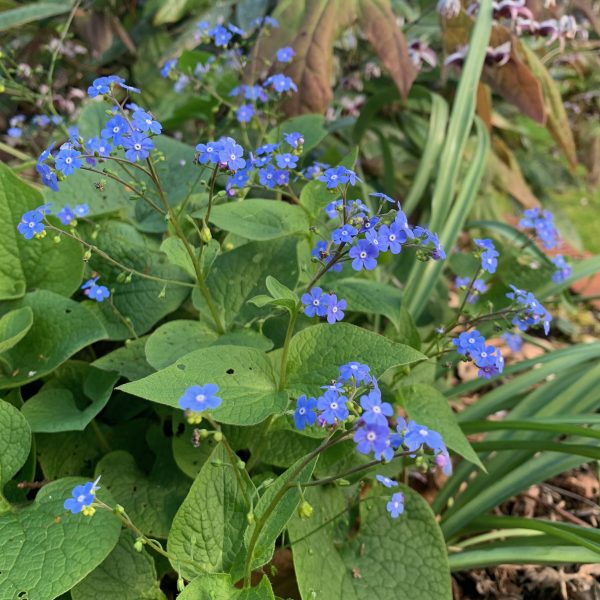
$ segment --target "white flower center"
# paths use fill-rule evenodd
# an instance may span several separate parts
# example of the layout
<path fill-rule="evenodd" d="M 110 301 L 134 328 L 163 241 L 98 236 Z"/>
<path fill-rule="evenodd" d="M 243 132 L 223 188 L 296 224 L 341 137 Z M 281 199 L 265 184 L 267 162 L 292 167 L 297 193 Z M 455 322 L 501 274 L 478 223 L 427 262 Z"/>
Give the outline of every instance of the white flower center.
<path fill-rule="evenodd" d="M 198 394 L 197 396 L 196 394 L 195 400 L 200 403 L 202 403 L 206 400 L 206 396 L 203 394 Z"/>
<path fill-rule="evenodd" d="M 363 251 L 364 252 L 361 252 L 359 256 L 361 257 L 359 258 L 365 259 L 367 257 L 367 253 Z"/>
<path fill-rule="evenodd" d="M 331 308 L 331 310 L 333 313 L 337 313 L 338 309 L 338 308 L 339 307 L 335 306 Z"/>
<path fill-rule="evenodd" d="M 369 432 L 366 437 L 368 441 L 372 441 L 376 440 L 377 435 L 373 432 Z"/>
<path fill-rule="evenodd" d="M 306 409 L 304 408 L 300 408 L 299 411 L 298 411 L 300 415 L 304 415 L 306 413 Z"/>
<path fill-rule="evenodd" d="M 317 299 L 313 299 L 313 304 L 314 306 L 318 306 L 320 305 L 320 301 Z"/>
<path fill-rule="evenodd" d="M 374 406 L 372 409 L 373 412 L 377 414 L 381 413 L 381 409 L 380 406 Z"/>
<path fill-rule="evenodd" d="M 419 434 L 423 437 L 426 437 L 428 435 L 428 431 L 424 429 L 420 429 L 422 430 L 419 430 Z"/>
<path fill-rule="evenodd" d="M 337 410 L 338 407 L 338 403 L 336 402 L 331 402 L 330 407 L 333 410 Z"/>
<path fill-rule="evenodd" d="M 85 496 L 86 495 L 82 494 L 77 497 L 77 502 L 79 503 L 83 503 L 85 499 Z"/>
<path fill-rule="evenodd" d="M 114 132 L 112 133 L 118 133 L 120 131 L 120 127 L 118 126 L 114 126 L 112 131 Z"/>
<path fill-rule="evenodd" d="M 141 150 L 142 147 L 141 144 L 137 143 L 135 144 L 134 145 L 134 149 L 137 151 Z"/>
<path fill-rule="evenodd" d="M 389 239 L 390 242 L 392 242 L 396 240 L 396 238 L 395 234 L 390 234 L 388 239 Z"/>
<path fill-rule="evenodd" d="M 65 159 L 65 163 L 67 164 L 71 164 L 72 162 L 72 158 L 68 157 Z"/>

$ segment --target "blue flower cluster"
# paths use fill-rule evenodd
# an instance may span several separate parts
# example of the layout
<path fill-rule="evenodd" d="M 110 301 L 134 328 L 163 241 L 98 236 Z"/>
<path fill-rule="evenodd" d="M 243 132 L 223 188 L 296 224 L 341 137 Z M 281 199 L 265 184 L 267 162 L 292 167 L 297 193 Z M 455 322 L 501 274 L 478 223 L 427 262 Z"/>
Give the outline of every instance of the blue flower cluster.
<path fill-rule="evenodd" d="M 46 235 L 44 219 L 46 215 L 51 214 L 52 210 L 52 203 L 47 203 L 23 214 L 17 228 L 19 233 L 29 240 L 34 237 L 38 238 L 42 238 Z M 63 225 L 75 226 L 77 223 L 76 219 L 85 217 L 89 212 L 89 206 L 86 204 L 77 204 L 72 210 L 67 204 L 55 214 Z"/>
<path fill-rule="evenodd" d="M 116 149 L 122 149 L 127 160 L 131 162 L 146 160 L 154 148 L 152 137 L 161 133 L 163 127 L 152 115 L 133 103 L 128 103 L 124 109 L 114 96 L 115 87 L 131 92 L 140 92 L 137 88 L 127 85 L 122 78 L 113 75 L 96 79 L 88 89 L 88 95 L 93 98 L 101 96 L 113 103 L 112 116 L 105 124 L 98 137 L 93 137 L 85 141 L 79 135 L 77 131 L 73 131 L 69 140 L 61 145 L 58 151 L 53 155 L 53 145 L 43 151 L 37 161 L 36 168 L 44 184 L 53 190 L 58 192 L 58 179 L 69 176 L 87 164 L 93 167 L 99 161 L 103 161 L 111 157 Z M 48 163 L 53 163 L 53 169 Z"/>
<path fill-rule="evenodd" d="M 296 428 L 303 431 L 307 426 L 332 427 L 339 427 L 346 423 L 351 423 L 354 432 L 353 437 L 358 452 L 367 455 L 372 453 L 375 459 L 387 463 L 394 458 L 396 450 L 415 456 L 418 452 L 423 456 L 427 448 L 432 451 L 434 463 L 447 474 L 451 474 L 452 466 L 447 449 L 439 433 L 412 421 L 406 422 L 402 417 L 397 417 L 395 431 L 390 427 L 390 419 L 395 415 L 391 404 L 382 401 L 382 396 L 376 378 L 371 375 L 368 365 L 356 362 L 349 362 L 339 368 L 338 378 L 322 388 L 325 392 L 317 398 L 302 395 L 298 398 L 293 417 Z M 396 482 L 380 476 L 377 480 L 387 487 L 392 487 Z M 397 516 L 402 512 L 396 505 L 392 516 Z"/>
<path fill-rule="evenodd" d="M 96 491 L 100 489 L 98 485 L 100 478 L 99 476 L 94 482 L 88 482 L 83 485 L 76 485 L 72 491 L 72 497 L 64 501 L 64 508 L 74 514 L 82 513 L 85 516 L 92 516 L 95 512 L 94 504 Z"/>
<path fill-rule="evenodd" d="M 524 229 L 533 230 L 536 236 L 546 249 L 551 249 L 555 248 L 560 240 L 560 237 L 554 223 L 554 218 L 551 212 L 537 208 L 524 210 L 523 217 L 519 222 L 519 226 Z"/>
<path fill-rule="evenodd" d="M 521 349 L 523 344 L 523 340 L 519 334 L 515 333 L 505 332 L 502 336 L 503 341 L 507 344 L 508 348 L 513 352 L 519 352 Z"/>
<path fill-rule="evenodd" d="M 201 422 L 202 418 L 202 413 L 208 410 L 217 408 L 222 404 L 222 399 L 216 395 L 220 388 L 215 384 L 209 383 L 202 386 L 196 385 L 188 387 L 178 401 L 179 406 L 185 411 L 186 417 L 190 424 L 197 424 Z"/>
<path fill-rule="evenodd" d="M 102 302 L 110 296 L 110 292 L 106 286 L 97 284 L 99 277 L 99 275 L 88 280 L 82 284 L 81 288 L 87 297 L 98 302 Z"/>
<path fill-rule="evenodd" d="M 555 283 L 560 283 L 566 280 L 570 276 L 572 272 L 572 268 L 566 261 L 562 255 L 557 255 L 552 258 L 552 262 L 555 266 L 557 270 L 555 272 L 552 276 L 552 281 Z"/>
<path fill-rule="evenodd" d="M 516 304 L 517 312 L 512 321 L 521 331 L 526 331 L 531 327 L 543 324 L 544 334 L 548 335 L 552 317 L 545 307 L 539 302 L 531 292 L 527 292 L 512 285 L 510 285 L 513 291 L 505 295 L 512 300 Z"/>
<path fill-rule="evenodd" d="M 481 279 L 475 279 L 471 285 L 471 280 L 467 277 L 457 277 L 455 280 L 455 284 L 458 289 L 465 291 L 469 289 L 469 283 L 471 286 L 466 299 L 466 302 L 470 304 L 474 304 L 480 295 L 484 293 L 489 289 L 486 283 Z"/>
<path fill-rule="evenodd" d="M 336 293 L 324 294 L 322 288 L 318 287 L 313 287 L 310 292 L 302 295 L 301 300 L 304 306 L 304 313 L 310 317 L 316 316 L 321 317 L 326 317 L 329 324 L 334 324 L 335 322 L 343 320 L 347 302 L 343 299 L 338 300 Z"/>
<path fill-rule="evenodd" d="M 460 334 L 458 338 L 454 338 L 452 341 L 458 353 L 469 361 L 473 361 L 475 365 L 479 368 L 478 375 L 483 378 L 488 379 L 503 372 L 504 364 L 504 360 L 499 349 L 487 344 L 485 338 L 476 330 L 471 330 Z"/>

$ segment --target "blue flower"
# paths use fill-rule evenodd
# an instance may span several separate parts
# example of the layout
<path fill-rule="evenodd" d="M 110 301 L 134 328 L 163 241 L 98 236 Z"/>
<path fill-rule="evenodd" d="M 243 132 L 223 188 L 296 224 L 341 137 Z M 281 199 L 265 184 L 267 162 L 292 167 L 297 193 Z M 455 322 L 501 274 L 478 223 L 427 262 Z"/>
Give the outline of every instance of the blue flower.
<path fill-rule="evenodd" d="M 85 147 L 87 151 L 93 154 L 96 154 L 101 157 L 108 157 L 112 150 L 112 146 L 104 139 L 100 139 L 95 137 L 87 140 Z"/>
<path fill-rule="evenodd" d="M 321 412 L 320 419 L 329 425 L 333 425 L 336 421 L 343 421 L 350 415 L 346 405 L 347 397 L 338 394 L 336 391 L 328 390 L 325 394 L 319 397 L 317 403 L 317 407 Z"/>
<path fill-rule="evenodd" d="M 558 244 L 560 237 L 554 225 L 552 213 L 546 210 L 542 211 L 538 208 L 524 210 L 523 218 L 519 221 L 519 226 L 525 229 L 534 229 L 537 237 L 546 249 L 553 249 Z"/>
<path fill-rule="evenodd" d="M 278 28 L 279 26 L 278 21 L 274 18 L 270 16 L 266 16 L 262 17 L 258 17 L 253 20 L 250 25 L 253 28 L 267 26 L 274 28 Z"/>
<path fill-rule="evenodd" d="M 475 239 L 474 242 L 482 251 L 480 254 L 481 260 L 481 268 L 491 274 L 495 273 L 498 263 L 497 258 L 499 254 L 496 250 L 491 240 L 487 239 Z"/>
<path fill-rule="evenodd" d="M 221 143 L 212 141 L 205 144 L 198 144 L 195 149 L 198 153 L 198 162 L 201 164 L 205 164 L 209 163 L 214 164 L 219 164 L 219 154 L 221 150 Z"/>
<path fill-rule="evenodd" d="M 233 36 L 226 28 L 221 25 L 217 25 L 212 29 L 208 32 L 217 47 L 226 47 Z"/>
<path fill-rule="evenodd" d="M 264 88 L 258 84 L 254 85 L 244 85 L 233 88 L 229 94 L 231 96 L 237 96 L 242 94 L 246 100 L 253 101 L 257 101 L 268 102 L 268 96 Z"/>
<path fill-rule="evenodd" d="M 121 145 L 124 135 L 130 132 L 130 128 L 128 123 L 121 115 L 117 115 L 109 120 L 101 132 L 101 137 L 105 139 L 112 139 L 113 144 L 116 146 Z"/>
<path fill-rule="evenodd" d="M 233 138 L 227 137 L 222 140 L 222 145 L 219 151 L 219 159 L 221 163 L 226 163 L 228 167 L 231 171 L 235 171 L 239 169 L 243 169 L 247 163 L 242 157 L 244 153 L 243 147 L 236 142 Z"/>
<path fill-rule="evenodd" d="M 90 516 L 94 514 L 95 510 L 92 505 L 95 499 L 96 492 L 99 488 L 98 483 L 101 477 L 99 477 L 93 482 L 88 482 L 83 485 L 75 486 L 72 492 L 72 497 L 64 501 L 64 508 L 74 514 L 82 513 L 86 516 Z"/>
<path fill-rule="evenodd" d="M 163 78 L 167 78 L 169 75 L 172 69 L 176 67 L 177 63 L 177 59 L 173 58 L 166 61 L 162 68 L 160 69 L 160 73 Z"/>
<path fill-rule="evenodd" d="M 555 283 L 560 283 L 567 279 L 571 274 L 572 270 L 569 264 L 567 263 L 562 255 L 556 255 L 552 260 L 553 264 L 556 266 L 557 270 L 552 276 L 552 281 Z"/>
<path fill-rule="evenodd" d="M 407 240 L 407 236 L 406 231 L 401 228 L 395 221 L 390 226 L 382 225 L 379 229 L 379 239 L 380 249 L 383 251 L 389 251 L 393 254 L 398 254 L 402 251 L 402 246 Z"/>
<path fill-rule="evenodd" d="M 378 389 L 375 389 L 370 391 L 367 395 L 363 395 L 360 399 L 360 404 L 363 410 L 362 419 L 365 423 L 374 425 L 387 426 L 387 417 L 391 417 L 393 415 L 393 411 L 392 407 L 389 403 L 381 401 L 381 394 Z"/>
<path fill-rule="evenodd" d="M 349 182 L 354 185 L 357 178 L 355 173 L 342 166 L 337 166 L 326 170 L 319 178 L 319 181 L 327 183 L 327 188 L 331 189 Z"/>
<path fill-rule="evenodd" d="M 244 36 L 245 35 L 245 31 L 231 23 L 227 25 L 227 27 L 231 32 L 240 36 Z"/>
<path fill-rule="evenodd" d="M 391 517 L 395 519 L 404 512 L 404 496 L 401 492 L 397 492 L 392 496 L 391 500 L 387 503 L 386 508 L 389 513 L 390 513 Z"/>
<path fill-rule="evenodd" d="M 284 47 L 277 50 L 276 55 L 278 61 L 283 63 L 287 63 L 291 62 L 296 53 L 292 47 Z"/>
<path fill-rule="evenodd" d="M 89 206 L 86 204 L 79 204 L 74 206 L 73 211 L 76 217 L 81 218 L 87 216 L 89 213 Z"/>
<path fill-rule="evenodd" d="M 59 191 L 57 176 L 48 165 L 41 163 L 36 164 L 36 169 L 40 175 L 43 184 L 51 189 L 55 192 Z"/>
<path fill-rule="evenodd" d="M 84 290 L 84 294 L 89 297 L 89 298 L 98 302 L 102 302 L 102 301 L 110 296 L 110 292 L 106 286 L 102 285 L 96 285 L 99 278 L 98 276 L 90 279 L 85 282 L 82 285 L 80 289 Z"/>
<path fill-rule="evenodd" d="M 376 480 L 387 488 L 390 488 L 398 486 L 398 483 L 394 480 L 388 477 L 378 474 L 376 476 Z"/>
<path fill-rule="evenodd" d="M 270 189 L 274 187 L 276 183 L 275 177 L 278 171 L 270 164 L 263 168 L 259 169 L 258 173 L 259 179 L 259 183 L 264 186 Z"/>
<path fill-rule="evenodd" d="M 123 146 L 126 150 L 125 157 L 132 162 L 139 160 L 144 160 L 148 158 L 150 151 L 155 147 L 150 137 L 146 137 L 143 133 L 138 132 L 134 132 L 129 136 L 125 137 L 123 140 Z"/>
<path fill-rule="evenodd" d="M 353 361 L 339 367 L 339 381 L 344 382 L 350 381 L 352 377 L 357 384 L 363 382 L 369 383 L 373 381 L 373 377 L 371 375 L 369 366 L 358 362 Z"/>
<path fill-rule="evenodd" d="M 298 132 L 292 132 L 284 135 L 284 139 L 291 147 L 296 148 L 304 144 L 304 138 L 302 134 Z"/>
<path fill-rule="evenodd" d="M 304 394 L 297 399 L 296 408 L 294 414 L 294 421 L 297 429 L 302 430 L 307 426 L 313 425 L 315 422 L 317 417 L 316 412 L 317 402 L 315 398 L 311 397 L 307 398 Z"/>
<path fill-rule="evenodd" d="M 443 473 L 447 476 L 451 475 L 453 470 L 451 461 L 450 456 L 447 450 L 443 449 L 440 453 L 435 456 L 435 463 L 437 467 L 441 468 Z"/>
<path fill-rule="evenodd" d="M 364 269 L 369 270 L 373 270 L 377 265 L 377 258 L 379 254 L 379 250 L 366 240 L 359 240 L 354 247 L 351 248 L 349 252 L 349 257 L 353 259 L 352 264 L 352 268 L 357 271 Z"/>
<path fill-rule="evenodd" d="M 63 148 L 57 154 L 55 162 L 56 169 L 62 172 L 65 176 L 69 176 L 77 169 L 81 168 L 82 164 L 79 152 L 70 148 Z"/>
<path fill-rule="evenodd" d="M 87 93 L 90 98 L 94 98 L 100 95 L 108 94 L 110 91 L 110 86 L 112 82 L 109 77 L 101 77 L 96 79 L 92 83 L 92 85 L 88 87 Z"/>
<path fill-rule="evenodd" d="M 283 170 L 277 170 L 275 174 L 275 180 L 276 184 L 280 186 L 284 186 L 288 184 L 289 180 L 289 174 L 287 171 Z"/>
<path fill-rule="evenodd" d="M 357 235 L 358 231 L 352 226 L 347 224 L 339 228 L 332 231 L 331 236 L 333 242 L 337 244 L 345 243 L 350 244 L 353 242 L 353 238 Z"/>
<path fill-rule="evenodd" d="M 63 225 L 69 225 L 76 217 L 75 215 L 68 205 L 65 205 L 60 211 L 55 214 L 59 219 Z"/>
<path fill-rule="evenodd" d="M 295 168 L 298 161 L 298 157 L 290 153 L 279 154 L 275 155 L 275 159 L 278 167 L 285 169 Z"/>
<path fill-rule="evenodd" d="M 384 452 L 388 446 L 387 442 L 389 435 L 389 427 L 373 424 L 362 424 L 356 431 L 353 438 L 358 452 L 362 454 L 368 454 L 373 451 L 376 455 Z"/>
<path fill-rule="evenodd" d="M 391 203 L 395 203 L 396 202 L 392 198 L 385 194 L 381 192 L 375 192 L 369 194 L 370 196 L 379 198 Z"/>
<path fill-rule="evenodd" d="M 239 107 L 236 112 L 236 118 L 239 123 L 246 123 L 250 122 L 253 117 L 255 113 L 255 109 L 253 105 L 249 104 L 244 104 Z"/>
<path fill-rule="evenodd" d="M 17 139 L 22 137 L 22 133 L 23 133 L 22 129 L 18 127 L 9 127 L 6 132 L 7 136 L 10 137 Z"/>
<path fill-rule="evenodd" d="M 301 300 L 305 307 L 303 312 L 310 317 L 317 316 L 322 317 L 327 314 L 327 306 L 329 298 L 329 295 L 323 293 L 322 289 L 319 287 L 315 287 L 310 290 L 310 293 L 306 293 L 302 295 Z"/>
<path fill-rule="evenodd" d="M 25 239 L 30 240 L 35 236 L 38 237 L 43 234 L 45 226 L 42 222 L 45 214 L 38 208 L 31 211 L 28 211 L 22 215 L 21 220 L 17 227 L 18 232 L 23 235 Z"/>
<path fill-rule="evenodd" d="M 328 243 L 324 240 L 319 240 L 316 244 L 315 248 L 311 251 L 311 255 L 319 260 L 324 262 L 325 265 L 329 265 L 333 261 L 333 257 L 329 255 L 328 247 Z M 329 271 L 334 272 L 338 272 L 342 270 L 343 264 L 337 263 L 329 267 Z"/>
<path fill-rule="evenodd" d="M 219 387 L 215 384 L 209 383 L 203 386 L 195 385 L 188 387 L 178 401 L 178 405 L 183 409 L 198 413 L 210 409 L 217 409 L 221 404 L 222 400 L 215 395 L 219 391 Z"/>
<path fill-rule="evenodd" d="M 446 254 L 442 248 L 437 234 L 432 233 L 427 229 L 417 225 L 413 230 L 414 236 L 419 239 L 422 245 L 433 245 L 433 249 L 429 248 L 431 256 L 434 260 L 443 260 L 446 258 Z"/>
<path fill-rule="evenodd" d="M 231 176 L 229 178 L 227 182 L 226 187 L 228 190 L 232 188 L 241 188 L 245 186 L 248 182 L 249 178 L 249 174 L 248 169 L 238 171 Z"/>
<path fill-rule="evenodd" d="M 152 115 L 145 111 L 138 108 L 133 114 L 133 124 L 139 131 L 143 132 L 147 132 L 149 131 L 155 134 L 160 134 L 162 130 L 162 126 L 160 122 L 156 121 L 152 116 Z"/>
<path fill-rule="evenodd" d="M 521 349 L 523 344 L 523 340 L 519 334 L 514 334 L 509 332 L 505 332 L 502 336 L 502 338 L 505 342 L 510 350 L 513 352 L 519 352 Z"/>
<path fill-rule="evenodd" d="M 511 322 L 518 327 L 521 331 L 526 331 L 529 327 L 543 323 L 544 332 L 548 336 L 550 324 L 552 317 L 542 304 L 538 301 L 532 293 L 521 290 L 510 284 L 513 291 L 506 294 L 507 297 L 511 299 L 517 304 L 518 312 Z"/>
<path fill-rule="evenodd" d="M 344 316 L 344 311 L 347 305 L 345 300 L 343 299 L 338 300 L 336 294 L 329 294 L 327 300 L 327 320 L 329 324 L 333 324 L 337 321 L 343 320 Z"/>
<path fill-rule="evenodd" d="M 257 156 L 267 155 L 271 154 L 276 150 L 278 149 L 280 144 L 265 144 L 257 148 L 255 152 Z"/>
<path fill-rule="evenodd" d="M 289 91 L 297 91 L 297 87 L 291 78 L 282 74 L 276 74 L 271 76 L 264 82 L 266 86 L 270 86 L 278 93 L 283 93 Z"/>
<path fill-rule="evenodd" d="M 407 431 L 405 435 L 403 443 L 409 451 L 414 452 L 424 445 L 428 446 L 432 450 L 437 452 L 445 448 L 441 435 L 423 425 L 418 424 L 413 421 L 409 421 Z"/>

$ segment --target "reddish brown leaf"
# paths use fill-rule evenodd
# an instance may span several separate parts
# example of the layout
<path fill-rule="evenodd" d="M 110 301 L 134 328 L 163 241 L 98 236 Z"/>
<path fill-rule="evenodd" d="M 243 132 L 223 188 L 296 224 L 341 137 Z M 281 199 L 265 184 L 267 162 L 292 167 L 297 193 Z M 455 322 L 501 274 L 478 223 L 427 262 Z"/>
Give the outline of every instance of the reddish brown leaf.
<path fill-rule="evenodd" d="M 491 131 L 492 125 L 492 103 L 490 90 L 488 86 L 480 82 L 477 89 L 476 108 L 477 113 L 486 127 L 487 131 Z"/>
<path fill-rule="evenodd" d="M 391 8 L 388 0 L 361 0 L 358 5 L 359 9 L 359 23 L 365 35 L 387 69 L 403 97 L 406 98 L 413 82 L 417 75 L 417 71 L 410 58 L 406 41 L 404 36 L 396 21 L 396 18 Z"/>
<path fill-rule="evenodd" d="M 511 40 L 511 57 L 509 62 L 502 66 L 485 66 L 482 75 L 482 80 L 491 86 L 494 90 L 520 109 L 523 113 L 541 124 L 545 123 L 546 113 L 544 105 L 544 98 L 541 85 L 537 78 L 523 61 L 523 50 L 519 40 L 506 28 L 494 25 L 489 45 L 495 48 Z M 463 12 L 456 18 L 444 21 L 444 46 L 447 54 L 451 54 L 468 43 L 474 20 Z"/>

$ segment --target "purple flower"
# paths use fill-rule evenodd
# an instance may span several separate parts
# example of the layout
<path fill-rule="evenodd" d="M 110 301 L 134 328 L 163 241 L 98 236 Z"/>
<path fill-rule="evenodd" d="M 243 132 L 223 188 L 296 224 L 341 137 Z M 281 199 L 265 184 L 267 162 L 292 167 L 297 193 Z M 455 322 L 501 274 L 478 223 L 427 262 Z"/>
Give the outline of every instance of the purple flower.
<path fill-rule="evenodd" d="M 296 408 L 294 414 L 294 421 L 297 429 L 302 430 L 307 426 L 313 425 L 315 422 L 317 417 L 316 412 L 317 402 L 315 398 L 311 397 L 307 398 L 304 394 L 297 399 Z"/>
<path fill-rule="evenodd" d="M 317 407 L 321 412 L 320 417 L 325 423 L 332 425 L 337 421 L 343 421 L 348 417 L 349 413 L 348 409 L 346 405 L 347 397 L 343 396 L 332 390 L 328 390 L 322 396 L 318 398 Z"/>
<path fill-rule="evenodd" d="M 379 254 L 379 250 L 366 240 L 359 240 L 355 246 L 350 249 L 349 253 L 349 257 L 353 259 L 352 264 L 352 268 L 357 271 L 364 269 L 369 270 L 373 270 L 377 265 L 377 261 L 376 259 Z"/>
<path fill-rule="evenodd" d="M 387 503 L 386 508 L 390 514 L 392 518 L 396 519 L 398 516 L 404 512 L 404 496 L 401 492 L 397 492 L 392 496 L 391 500 Z"/>
<path fill-rule="evenodd" d="M 216 384 L 208 383 L 203 386 L 195 385 L 188 387 L 178 401 L 179 406 L 185 410 L 189 410 L 193 412 L 202 412 L 209 409 L 216 409 L 221 405 L 222 399 L 216 396 L 219 388 Z"/>

